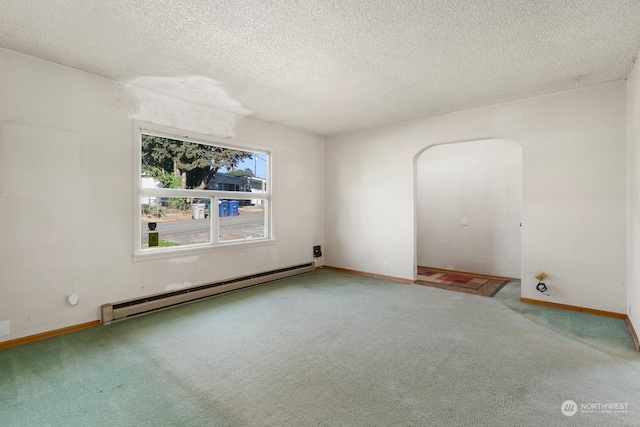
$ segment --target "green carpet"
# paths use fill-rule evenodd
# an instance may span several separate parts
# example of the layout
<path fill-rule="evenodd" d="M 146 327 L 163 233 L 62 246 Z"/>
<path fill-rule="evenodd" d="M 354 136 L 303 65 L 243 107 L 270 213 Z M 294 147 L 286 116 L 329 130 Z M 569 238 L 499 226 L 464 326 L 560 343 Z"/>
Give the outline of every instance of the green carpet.
<path fill-rule="evenodd" d="M 519 284 L 510 282 L 494 299 L 325 270 L 319 271 L 108 326 L 103 326 L 0 351 L 0 426 L 483 426 L 640 425 L 640 354 L 635 352 L 624 321 L 518 303 Z M 625 413 L 577 413 L 570 418 L 561 413 L 561 404 L 568 399 L 580 404 L 628 403 Z"/>

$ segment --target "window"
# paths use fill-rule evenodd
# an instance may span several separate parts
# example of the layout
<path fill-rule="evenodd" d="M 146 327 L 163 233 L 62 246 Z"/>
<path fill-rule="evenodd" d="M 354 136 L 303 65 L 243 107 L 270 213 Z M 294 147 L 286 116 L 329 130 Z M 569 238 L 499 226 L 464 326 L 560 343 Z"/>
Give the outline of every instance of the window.
<path fill-rule="evenodd" d="M 177 131 L 161 132 L 158 126 L 136 123 L 136 200 L 135 255 L 144 256 L 186 250 L 208 250 L 212 248 L 271 242 L 271 201 L 269 175 L 270 151 L 236 141 L 205 136 L 176 136 Z"/>

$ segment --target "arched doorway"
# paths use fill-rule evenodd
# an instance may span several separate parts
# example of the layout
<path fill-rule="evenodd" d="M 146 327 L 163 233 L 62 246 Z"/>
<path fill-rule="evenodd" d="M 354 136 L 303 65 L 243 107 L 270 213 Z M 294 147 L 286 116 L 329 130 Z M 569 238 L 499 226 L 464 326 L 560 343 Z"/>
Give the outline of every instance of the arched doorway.
<path fill-rule="evenodd" d="M 514 141 L 501 139 L 490 139 L 438 145 L 427 148 L 416 158 L 416 260 L 418 266 L 515 278 L 520 278 L 521 246 L 520 228 L 522 199 L 522 147 Z"/>

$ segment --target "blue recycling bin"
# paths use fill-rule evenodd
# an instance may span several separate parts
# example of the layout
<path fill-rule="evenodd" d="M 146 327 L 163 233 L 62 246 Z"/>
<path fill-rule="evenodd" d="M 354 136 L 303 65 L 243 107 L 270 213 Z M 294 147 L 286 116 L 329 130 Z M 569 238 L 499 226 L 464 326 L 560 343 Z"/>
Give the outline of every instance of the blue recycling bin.
<path fill-rule="evenodd" d="M 229 206 L 228 211 L 229 216 L 238 216 L 239 214 L 238 207 L 239 209 L 239 201 L 235 200 L 230 200 L 232 201 L 228 201 Z"/>
<path fill-rule="evenodd" d="M 229 203 L 226 201 L 221 201 L 219 204 L 219 217 L 225 217 L 229 215 Z"/>

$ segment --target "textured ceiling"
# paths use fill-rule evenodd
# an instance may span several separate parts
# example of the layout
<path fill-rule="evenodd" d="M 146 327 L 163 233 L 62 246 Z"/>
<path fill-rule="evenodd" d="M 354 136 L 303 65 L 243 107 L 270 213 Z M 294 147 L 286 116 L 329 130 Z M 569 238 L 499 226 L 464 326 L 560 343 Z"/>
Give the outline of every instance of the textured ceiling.
<path fill-rule="evenodd" d="M 2 0 L 0 19 L 0 46 L 117 80 L 155 88 L 195 102 L 207 104 L 322 135 L 328 135 L 623 79 L 628 76 L 640 46 L 640 0 L 631 0 L 251 0 Z"/>

